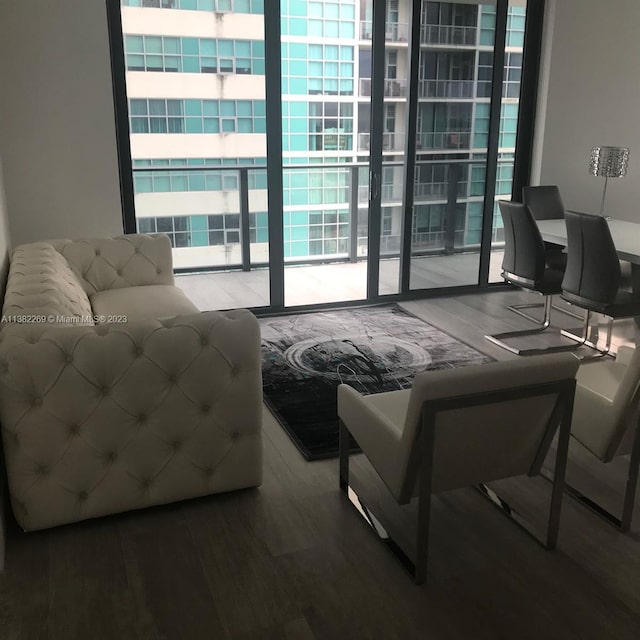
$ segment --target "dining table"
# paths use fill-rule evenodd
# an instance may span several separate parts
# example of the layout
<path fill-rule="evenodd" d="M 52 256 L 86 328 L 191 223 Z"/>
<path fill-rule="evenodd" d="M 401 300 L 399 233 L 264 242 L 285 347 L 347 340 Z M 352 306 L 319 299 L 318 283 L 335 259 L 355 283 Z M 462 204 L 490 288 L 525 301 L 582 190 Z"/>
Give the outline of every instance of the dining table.
<path fill-rule="evenodd" d="M 610 218 L 606 218 L 617 253 L 620 260 L 629 262 L 631 266 L 631 278 L 633 290 L 640 294 L 640 223 L 626 221 Z M 565 246 L 567 245 L 567 235 L 565 219 L 536 220 L 542 239 L 545 241 Z"/>

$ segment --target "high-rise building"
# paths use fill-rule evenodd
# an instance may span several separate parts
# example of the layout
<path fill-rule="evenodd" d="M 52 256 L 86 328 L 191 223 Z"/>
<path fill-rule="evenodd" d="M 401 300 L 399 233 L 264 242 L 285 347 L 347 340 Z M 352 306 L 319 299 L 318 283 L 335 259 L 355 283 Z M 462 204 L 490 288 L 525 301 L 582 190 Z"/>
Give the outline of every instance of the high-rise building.
<path fill-rule="evenodd" d="M 250 263 L 268 262 L 265 78 L 264 12 L 272 0 L 121 0 L 137 222 L 139 231 L 162 231 L 171 235 L 177 268 L 233 266 L 242 264 L 242 207 L 249 210 Z M 284 256 L 288 262 L 353 258 L 366 255 L 369 190 L 368 166 L 372 111 L 372 0 L 281 0 L 282 150 L 283 154 Z M 469 250 L 479 247 L 484 203 L 496 12 L 494 3 L 422 1 L 420 16 L 420 50 L 417 91 L 417 130 L 411 238 L 412 255 Z M 385 31 L 383 137 L 381 256 L 392 258 L 399 255 L 402 229 L 412 1 L 387 0 Z M 525 0 L 515 0 L 509 7 L 496 188 L 496 196 L 510 196 L 516 140 L 526 5 Z M 499 215 L 494 216 L 494 241 L 502 239 Z M 454 220 L 449 219 L 452 192 L 455 198 Z"/>

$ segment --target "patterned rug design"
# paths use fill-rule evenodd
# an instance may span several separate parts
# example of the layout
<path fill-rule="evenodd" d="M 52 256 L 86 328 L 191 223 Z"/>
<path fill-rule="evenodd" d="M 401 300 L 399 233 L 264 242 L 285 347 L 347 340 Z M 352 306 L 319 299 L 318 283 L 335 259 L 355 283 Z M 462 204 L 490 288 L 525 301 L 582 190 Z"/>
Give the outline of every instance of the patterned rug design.
<path fill-rule="evenodd" d="M 343 381 L 365 394 L 410 388 L 414 375 L 422 371 L 488 363 L 492 359 L 411 314 L 395 304 L 364 308 L 264 318 L 260 320 L 262 336 L 263 381 L 265 398 L 272 411 L 305 458 L 312 460 L 336 456 L 338 452 L 338 430 L 336 388 Z"/>

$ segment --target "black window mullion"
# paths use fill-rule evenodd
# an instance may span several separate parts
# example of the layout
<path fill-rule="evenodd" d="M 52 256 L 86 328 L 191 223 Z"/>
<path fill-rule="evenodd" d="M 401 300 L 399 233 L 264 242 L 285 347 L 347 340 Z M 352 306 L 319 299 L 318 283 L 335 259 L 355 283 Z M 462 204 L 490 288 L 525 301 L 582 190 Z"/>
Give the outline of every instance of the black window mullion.
<path fill-rule="evenodd" d="M 380 252 L 381 232 L 381 207 L 382 155 L 384 122 L 383 118 L 385 63 L 385 36 L 386 0 L 373 0 L 372 52 L 371 109 L 369 173 L 370 195 L 369 199 L 368 238 L 367 299 L 376 299 L 379 294 Z"/>
<path fill-rule="evenodd" d="M 271 3 L 268 11 L 264 11 L 265 45 L 265 59 L 269 61 L 265 68 L 266 104 L 266 134 L 267 156 L 269 262 L 270 304 L 271 308 L 283 308 L 285 301 L 284 270 L 283 196 L 282 112 L 281 69 L 281 7 L 279 0 Z"/>
<path fill-rule="evenodd" d="M 129 114 L 126 85 L 126 66 L 120 4 L 119 0 L 106 0 L 107 23 L 109 36 L 110 54 L 115 120 L 116 143 L 118 160 L 123 227 L 124 233 L 136 233 L 137 229 L 135 211 L 133 173 L 129 132 Z"/>
<path fill-rule="evenodd" d="M 528 0 L 527 5 L 520 96 L 516 143 L 516 149 L 512 193 L 512 199 L 521 203 L 522 195 L 522 187 L 528 185 L 530 180 L 538 89 L 545 4 L 545 0 Z"/>
<path fill-rule="evenodd" d="M 496 187 L 501 112 L 504 72 L 505 51 L 508 8 L 508 0 L 497 0 L 495 36 L 493 62 L 490 117 L 489 126 L 483 215 L 479 269 L 479 287 L 488 286 L 495 193 Z"/>
<path fill-rule="evenodd" d="M 409 48 L 410 55 L 409 64 L 409 90 L 407 110 L 408 115 L 407 124 L 407 134 L 405 148 L 405 167 L 403 191 L 403 217 L 401 227 L 401 234 L 402 244 L 400 252 L 400 293 L 407 293 L 410 289 L 410 284 L 414 195 L 416 166 L 417 124 L 421 43 L 421 15 L 422 11 L 421 2 L 415 1 L 412 6 L 411 30 Z"/>

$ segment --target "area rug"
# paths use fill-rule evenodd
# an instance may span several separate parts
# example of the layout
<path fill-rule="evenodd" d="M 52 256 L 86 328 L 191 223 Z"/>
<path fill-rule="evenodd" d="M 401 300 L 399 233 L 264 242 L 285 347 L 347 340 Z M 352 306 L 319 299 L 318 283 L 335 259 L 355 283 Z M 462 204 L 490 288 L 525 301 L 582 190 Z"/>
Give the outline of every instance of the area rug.
<path fill-rule="evenodd" d="M 486 363 L 492 359 L 406 311 L 396 304 L 362 308 L 282 316 L 261 319 L 264 394 L 267 404 L 305 458 L 312 460 L 336 456 L 338 451 L 337 386 L 343 381 L 365 394 L 409 388 L 416 373 L 428 370 L 441 369 Z"/>

